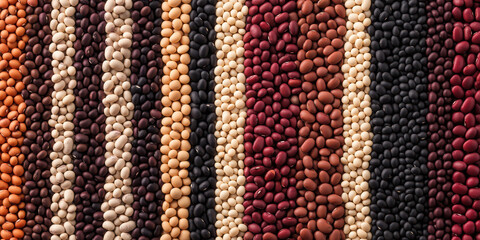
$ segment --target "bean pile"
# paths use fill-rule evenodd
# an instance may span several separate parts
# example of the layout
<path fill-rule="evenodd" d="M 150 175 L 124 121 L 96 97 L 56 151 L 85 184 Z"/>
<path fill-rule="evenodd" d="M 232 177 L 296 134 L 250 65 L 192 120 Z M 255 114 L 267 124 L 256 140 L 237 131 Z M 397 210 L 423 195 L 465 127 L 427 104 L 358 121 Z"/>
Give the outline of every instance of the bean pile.
<path fill-rule="evenodd" d="M 160 171 L 160 154 L 161 137 L 159 136 L 161 124 L 161 100 L 160 85 L 161 49 L 160 45 L 161 5 L 159 1 L 135 1 L 131 11 L 133 23 L 132 27 L 133 37 L 132 50 L 131 83 L 132 101 L 135 106 L 132 122 L 133 126 L 132 161 L 133 166 L 131 171 L 132 185 L 132 191 L 134 195 L 134 202 L 132 206 L 134 210 L 133 219 L 137 226 L 132 232 L 132 239 L 144 240 L 149 239 L 159 239 L 161 234 L 161 226 L 160 216 L 162 195 L 160 189 L 161 180 Z"/>
<path fill-rule="evenodd" d="M 480 50 L 479 44 L 480 28 L 480 3 L 471 1 L 453 1 L 452 13 L 454 21 L 452 34 L 454 53 L 452 69 L 454 75 L 449 79 L 454 102 L 452 104 L 453 139 L 452 144 L 453 172 L 452 176 L 453 184 L 451 189 L 454 195 L 451 199 L 452 240 L 476 239 L 480 237 L 479 219 L 480 199 L 479 177 L 480 169 L 478 163 L 480 159 L 478 144 L 480 126 L 479 121 L 480 108 L 479 75 L 480 64 L 478 57 Z"/>
<path fill-rule="evenodd" d="M 342 197 L 345 204 L 345 225 L 344 232 L 347 239 L 371 239 L 371 221 L 369 204 L 370 198 L 368 183 L 370 179 L 369 163 L 371 156 L 372 148 L 370 118 L 372 111 L 370 107 L 371 99 L 369 94 L 371 81 L 369 68 L 371 56 L 370 51 L 370 37 L 366 32 L 367 28 L 371 23 L 370 0 L 362 1 L 357 3 L 353 0 L 345 1 L 346 13 L 348 19 L 346 23 L 347 32 L 344 37 L 345 45 L 344 64 L 341 68 L 344 74 L 343 89 L 343 116 L 345 144 L 343 148 L 344 153 L 341 161 L 344 166 L 344 172 L 341 185 L 343 189 Z"/>
<path fill-rule="evenodd" d="M 342 127 L 343 123 L 341 100 L 343 96 L 342 88 L 343 76 L 341 69 L 345 52 L 343 38 L 347 31 L 345 17 L 346 11 L 341 0 L 313 2 L 309 0 L 297 2 L 299 19 L 300 37 L 297 43 L 299 50 L 297 56 L 301 77 L 301 91 L 298 96 L 298 102 L 301 111 L 297 125 L 299 137 L 299 160 L 296 164 L 298 182 L 296 186 L 300 195 L 296 201 L 298 207 L 294 210 L 299 223 L 296 227 L 296 231 L 300 239 L 344 239 L 346 235 L 342 234 L 345 210 L 342 204 L 342 188 L 340 184 L 342 179 L 343 167 L 340 159 L 343 155 L 342 147 L 344 140 Z"/>
<path fill-rule="evenodd" d="M 103 221 L 101 206 L 104 200 L 105 194 L 104 183 L 109 171 L 105 165 L 105 121 L 104 108 L 101 101 L 105 96 L 103 92 L 103 84 L 101 80 L 102 72 L 102 64 L 104 60 L 105 38 L 104 3 L 100 1 L 81 0 L 76 7 L 75 20 L 76 24 L 75 33 L 76 39 L 74 43 L 75 53 L 73 65 L 76 69 L 77 86 L 74 90 L 75 97 L 75 118 L 73 118 L 75 147 L 72 153 L 74 160 L 75 185 L 73 189 L 75 195 L 74 202 L 77 208 L 75 234 L 77 240 L 89 239 L 100 240 L 106 232 L 102 227 Z"/>
<path fill-rule="evenodd" d="M 374 239 L 426 239 L 428 234 L 427 230 L 428 220 L 427 196 L 428 192 L 427 143 L 427 132 L 426 115 L 428 111 L 426 39 L 427 32 L 426 1 L 391 1 L 373 0 L 372 5 L 372 25 L 367 29 L 372 39 L 371 46 L 372 59 L 370 68 L 372 108 L 373 114 L 370 122 L 374 134 L 370 165 L 371 179 L 369 183 L 372 195 L 371 200 L 372 234 Z"/>
<path fill-rule="evenodd" d="M 51 135 L 55 141 L 50 154 L 51 164 L 51 174 L 50 181 L 52 185 L 52 203 L 50 207 L 54 215 L 51 219 L 52 224 L 50 230 L 53 239 L 68 239 L 75 236 L 75 227 L 76 207 L 74 203 L 74 193 L 72 189 L 75 177 L 72 155 L 74 148 L 74 126 L 73 121 L 75 109 L 75 99 L 74 90 L 77 86 L 76 75 L 76 70 L 73 64 L 76 51 L 73 45 L 76 38 L 75 31 L 75 22 L 74 17 L 78 1 L 74 0 L 66 1 L 52 0 L 52 6 L 50 26 L 52 33 L 52 41 L 50 44 L 49 49 L 52 54 L 52 60 L 53 74 L 51 79 L 54 84 L 52 94 L 52 101 L 51 118 L 48 122 L 52 130 Z"/>
<path fill-rule="evenodd" d="M 191 30 L 189 34 L 190 42 L 190 47 L 189 54 L 191 58 L 189 69 L 190 85 L 193 91 L 190 93 L 191 101 L 191 128 L 190 143 L 192 147 L 189 152 L 190 166 L 188 170 L 191 181 L 191 205 L 189 208 L 189 229 L 192 240 L 211 239 L 215 239 L 216 230 L 214 225 L 216 220 L 215 203 L 215 192 L 216 184 L 215 171 L 216 139 L 214 135 L 216 118 L 214 101 L 215 97 L 214 67 L 217 61 L 215 53 L 216 49 L 214 43 L 216 34 L 214 28 L 216 20 L 215 9 L 215 5 L 216 1 L 195 0 L 191 1 L 192 9 L 190 16 L 191 21 L 189 25 Z"/>
<path fill-rule="evenodd" d="M 131 152 L 133 136 L 132 121 L 134 106 L 130 89 L 131 85 L 129 79 L 131 72 L 130 68 L 131 64 L 132 28 L 133 21 L 129 14 L 133 4 L 131 0 L 119 1 L 107 0 L 104 7 L 106 24 L 105 29 L 106 37 L 105 60 L 102 64 L 103 74 L 102 78 L 105 97 L 102 101 L 104 106 L 104 113 L 106 117 L 105 125 L 105 165 L 108 169 L 109 174 L 106 178 L 104 186 L 105 198 L 101 206 L 104 220 L 102 225 L 105 230 L 104 239 L 111 240 L 116 238 L 131 239 L 131 232 L 136 226 L 132 218 L 134 211 L 131 205 L 134 200 L 131 187 L 132 181 L 130 177 L 132 166 L 132 156 Z"/>
<path fill-rule="evenodd" d="M 295 173 L 295 168 L 298 146 L 297 133 L 295 129 L 298 115 L 300 111 L 298 105 L 293 105 L 290 99 L 300 85 L 300 75 L 295 64 L 298 48 L 296 44 L 299 28 L 297 22 L 296 5 L 294 0 L 275 0 L 267 2 L 254 0 L 249 0 L 245 2 L 248 8 L 246 32 L 243 40 L 245 44 L 245 73 L 247 86 L 246 93 L 247 118 L 245 130 L 245 172 L 246 182 L 244 199 L 245 215 L 242 220 L 248 227 L 248 232 L 244 235 L 245 240 L 260 239 L 285 239 L 293 237 L 297 220 L 294 216 L 293 212 L 296 206 L 297 195 Z"/>
<path fill-rule="evenodd" d="M 245 193 L 244 158 L 245 160 L 244 133 L 247 114 L 246 109 L 244 62 L 244 46 L 243 37 L 245 33 L 245 18 L 248 13 L 248 8 L 244 4 L 245 0 L 222 0 L 216 2 L 216 23 L 215 27 L 216 37 L 215 43 L 217 62 L 214 70 L 215 78 L 214 82 L 216 114 L 215 136 L 217 145 L 217 153 L 215 157 L 216 179 L 215 200 L 216 220 L 215 224 L 217 239 L 224 239 L 241 240 L 248 227 L 242 221 L 244 214 L 243 197 Z"/>
<path fill-rule="evenodd" d="M 452 184 L 451 177 L 453 172 L 452 165 L 452 130 L 451 113 L 452 95 L 449 80 L 453 73 L 451 69 L 454 55 L 453 44 L 450 34 L 453 29 L 451 9 L 452 11 L 452 5 L 451 1 L 439 0 L 429 2 L 426 9 L 428 15 L 427 24 L 430 26 L 428 30 L 427 46 L 428 66 L 429 72 L 428 77 L 429 85 L 428 89 L 429 93 L 429 112 L 426 119 L 429 124 L 428 139 L 429 137 L 428 150 L 429 152 L 427 165 L 429 170 L 428 176 L 429 178 L 428 185 L 429 189 L 428 198 L 429 217 L 428 236 L 429 240 L 451 239 L 451 219 L 452 214 L 450 204 L 450 200 L 453 194 L 451 191 Z"/>
<path fill-rule="evenodd" d="M 37 5 L 31 4 L 26 7 L 26 19 L 30 27 L 26 30 L 26 34 L 29 38 L 25 48 L 25 60 L 24 65 L 29 71 L 28 75 L 24 76 L 23 81 L 25 88 L 22 92 L 22 96 L 25 100 L 26 107 L 25 112 L 25 123 L 28 127 L 21 151 L 25 158 L 23 165 L 25 172 L 25 184 L 23 187 L 23 193 L 25 196 L 25 217 L 26 223 L 23 229 L 25 234 L 24 239 L 31 240 L 50 239 L 51 235 L 49 229 L 53 215 L 50 209 L 51 203 L 51 195 L 49 191 L 51 187 L 49 180 L 51 163 L 48 158 L 50 153 L 53 139 L 48 121 L 51 117 L 52 101 L 52 93 L 54 84 L 51 79 L 53 74 L 51 66 L 52 59 L 48 48 L 52 40 L 51 30 L 49 26 L 50 22 L 50 14 L 52 7 L 49 0 L 39 0 Z"/>
<path fill-rule="evenodd" d="M 188 65 L 191 61 L 189 53 L 190 14 L 192 7 L 189 0 L 167 0 L 162 3 L 162 27 L 161 34 L 162 38 L 160 42 L 163 65 L 163 71 L 161 92 L 163 96 L 161 100 L 162 106 L 162 126 L 160 130 L 161 136 L 161 153 L 162 191 L 165 196 L 162 206 L 163 214 L 161 218 L 163 231 L 161 240 L 179 239 L 184 240 L 190 239 L 189 224 L 188 220 L 189 216 L 188 206 L 190 206 L 191 182 L 187 168 L 190 168 L 189 153 L 191 147 L 189 139 L 191 133 L 190 126 L 191 100 L 190 96 L 191 90 Z"/>

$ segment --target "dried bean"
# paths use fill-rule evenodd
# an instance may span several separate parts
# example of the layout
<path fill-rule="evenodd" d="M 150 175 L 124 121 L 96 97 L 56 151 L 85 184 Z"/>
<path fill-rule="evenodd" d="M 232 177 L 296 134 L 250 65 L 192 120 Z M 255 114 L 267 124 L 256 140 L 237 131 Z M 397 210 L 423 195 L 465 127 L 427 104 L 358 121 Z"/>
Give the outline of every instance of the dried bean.
<path fill-rule="evenodd" d="M 105 231 L 102 227 L 103 220 L 101 206 L 105 196 L 105 191 L 103 187 L 108 170 L 105 164 L 105 121 L 104 108 L 101 101 L 105 96 L 101 79 L 105 47 L 105 37 L 104 2 L 98 1 L 81 0 L 76 7 L 75 19 L 76 23 L 75 33 L 76 39 L 74 46 L 76 52 L 74 58 L 74 66 L 76 71 L 77 86 L 74 90 L 75 98 L 75 118 L 73 119 L 75 148 L 72 153 L 74 159 L 75 185 L 73 189 L 75 195 L 74 203 L 77 207 L 75 234 L 77 240 L 91 239 L 96 240 L 102 239 Z"/>
<path fill-rule="evenodd" d="M 371 9 L 372 13 L 371 19 L 372 24 L 368 29 L 371 39 L 371 51 L 372 57 L 370 70 L 372 107 L 373 113 L 370 123 L 374 134 L 370 165 L 371 179 L 369 183 L 372 196 L 371 210 L 373 239 L 427 239 L 428 214 L 427 199 L 428 192 L 427 143 L 427 136 L 428 126 L 425 119 L 428 112 L 426 38 L 427 33 L 425 1 L 393 1 L 373 0 Z"/>
<path fill-rule="evenodd" d="M 216 35 L 215 43 L 217 60 L 214 72 L 215 76 L 215 92 L 216 120 L 215 131 L 217 155 L 215 157 L 215 165 L 217 177 L 215 196 L 216 223 L 215 223 L 217 239 L 224 239 L 241 240 L 248 227 L 241 220 L 244 215 L 243 198 L 245 191 L 244 161 L 245 157 L 244 138 L 243 136 L 246 118 L 246 107 L 244 63 L 244 46 L 243 37 L 245 33 L 245 17 L 248 13 L 248 8 L 244 4 L 245 0 L 223 0 L 216 3 L 216 23 L 215 27 Z"/>
<path fill-rule="evenodd" d="M 134 107 L 130 90 L 131 85 L 129 79 L 131 72 L 130 68 L 131 64 L 132 28 L 133 21 L 129 14 L 133 4 L 131 0 L 119 1 L 107 0 L 104 6 L 106 23 L 105 28 L 106 36 L 105 60 L 102 66 L 103 74 L 102 78 L 105 97 L 102 101 L 104 106 L 105 122 L 105 138 L 106 142 L 105 153 L 105 165 L 108 169 L 109 174 L 106 178 L 104 186 L 105 192 L 105 198 L 102 207 L 104 221 L 102 225 L 105 230 L 104 240 L 112 240 L 117 238 L 126 239 L 132 238 L 130 233 L 137 224 L 131 219 L 134 212 L 132 205 L 134 199 L 131 186 L 132 180 L 130 176 L 132 165 L 132 156 L 131 152 L 133 137 L 132 120 Z"/>
<path fill-rule="evenodd" d="M 135 106 L 132 122 L 133 126 L 132 161 L 133 166 L 131 171 L 132 183 L 132 189 L 134 196 L 134 202 L 132 206 L 134 210 L 133 219 L 137 226 L 132 233 L 132 239 L 144 240 L 151 239 L 159 239 L 161 234 L 161 223 L 160 219 L 162 194 L 160 190 L 160 154 L 161 137 L 159 136 L 161 124 L 161 95 L 160 91 L 161 51 L 160 43 L 161 19 L 161 3 L 157 1 L 138 0 L 133 2 L 132 15 L 133 23 L 132 27 L 133 35 L 132 51 L 131 82 L 132 101 Z"/>
<path fill-rule="evenodd" d="M 53 141 L 50 128 L 47 121 L 51 118 L 53 82 L 51 80 L 53 73 L 51 65 L 51 53 L 47 50 L 52 40 L 51 29 L 49 28 L 51 7 L 50 0 L 45 1 L 41 0 L 39 4 L 27 6 L 26 10 L 28 26 L 26 34 L 29 38 L 25 48 L 25 65 L 30 73 L 23 78 L 23 82 L 26 87 L 22 92 L 22 96 L 25 100 L 26 105 L 25 114 L 26 118 L 25 123 L 28 127 L 21 151 L 25 156 L 25 160 L 23 164 L 25 171 L 25 184 L 23 187 L 23 193 L 25 196 L 25 216 L 26 224 L 23 229 L 25 234 L 23 240 L 31 240 L 50 239 L 51 235 L 49 231 L 53 214 L 50 208 L 52 202 L 51 197 L 50 169 L 51 165 L 48 158 Z"/>
<path fill-rule="evenodd" d="M 370 51 L 370 37 L 366 30 L 371 23 L 370 0 L 362 1 L 358 3 L 353 0 L 345 1 L 347 20 L 346 25 L 347 31 L 344 38 L 345 42 L 344 48 L 345 52 L 342 70 L 344 74 L 343 89 L 343 134 L 345 138 L 344 153 L 341 159 L 345 172 L 342 176 L 342 182 L 343 192 L 342 197 L 345 204 L 345 225 L 344 232 L 347 239 L 371 239 L 371 218 L 369 214 L 370 196 L 368 183 L 370 179 L 369 162 L 371 158 L 373 133 L 371 133 L 370 118 L 372 111 L 370 107 L 371 99 L 369 94 L 371 81 L 369 68 L 371 56 Z"/>

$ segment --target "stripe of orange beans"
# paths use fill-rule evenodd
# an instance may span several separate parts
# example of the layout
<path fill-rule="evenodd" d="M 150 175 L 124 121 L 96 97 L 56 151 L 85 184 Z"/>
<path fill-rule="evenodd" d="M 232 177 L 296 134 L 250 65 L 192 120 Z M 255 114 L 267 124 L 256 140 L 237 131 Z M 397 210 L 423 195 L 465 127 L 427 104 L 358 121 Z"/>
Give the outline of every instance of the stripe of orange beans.
<path fill-rule="evenodd" d="M 0 235 L 2 239 L 19 239 L 24 237 L 23 228 L 25 224 L 24 197 L 22 193 L 21 186 L 24 181 L 23 175 L 24 171 L 22 164 L 25 158 L 23 154 L 21 154 L 20 147 L 23 143 L 23 134 L 26 130 L 24 111 L 26 107 L 24 100 L 19 93 L 25 88 L 21 78 L 28 73 L 27 69 L 22 64 L 25 59 L 23 52 L 28 38 L 25 34 L 25 28 L 27 24 L 25 11 L 27 0 L 0 0 L 0 115 L 0 149 L 1 153 L 0 172 Z"/>

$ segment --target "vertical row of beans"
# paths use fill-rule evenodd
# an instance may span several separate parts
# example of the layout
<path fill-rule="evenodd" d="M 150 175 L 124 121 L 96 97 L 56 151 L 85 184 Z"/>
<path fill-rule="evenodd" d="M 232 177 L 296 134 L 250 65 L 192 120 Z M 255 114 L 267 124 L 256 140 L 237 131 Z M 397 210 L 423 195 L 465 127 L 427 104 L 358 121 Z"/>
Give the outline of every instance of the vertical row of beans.
<path fill-rule="evenodd" d="M 216 184 L 215 171 L 216 139 L 214 134 L 216 117 L 214 104 L 215 98 L 214 66 L 216 65 L 216 49 L 214 44 L 216 35 L 214 28 L 216 21 L 215 0 L 194 0 L 191 2 L 192 10 L 190 13 L 190 21 L 189 25 L 191 30 L 189 34 L 190 46 L 189 54 L 191 59 L 189 66 L 190 85 L 192 90 L 190 94 L 191 100 L 191 122 L 190 126 L 191 130 L 190 139 L 191 148 L 189 152 L 190 166 L 188 170 L 191 181 L 191 192 L 190 196 L 191 204 L 189 208 L 189 229 L 192 240 L 211 240 L 215 239 L 216 230 L 214 225 L 216 221 L 215 202 L 215 192 Z"/>
<path fill-rule="evenodd" d="M 452 104 L 453 139 L 452 144 L 453 150 L 452 154 L 453 162 L 452 186 L 453 196 L 451 200 L 452 240 L 463 240 L 478 239 L 480 235 L 480 224 L 478 212 L 480 208 L 480 189 L 479 177 L 480 169 L 478 163 L 480 159 L 478 139 L 480 135 L 479 115 L 480 111 L 479 73 L 480 65 L 479 57 L 480 49 L 480 3 L 471 1 L 453 1 L 452 13 L 454 21 L 452 35 L 454 50 L 454 55 L 452 69 L 453 75 L 450 79 L 451 92 L 454 100 Z"/>
<path fill-rule="evenodd" d="M 49 229 L 51 224 L 52 212 L 50 208 L 52 202 L 50 191 L 51 185 L 49 180 L 51 163 L 49 156 L 52 144 L 51 127 L 47 124 L 51 116 L 52 102 L 52 93 L 54 84 L 51 79 L 53 73 L 51 65 L 52 59 L 48 48 L 52 40 L 51 30 L 49 26 L 50 22 L 50 14 L 52 7 L 49 0 L 42 0 L 37 2 L 29 4 L 26 9 L 26 19 L 29 26 L 26 31 L 26 34 L 29 38 L 25 48 L 25 60 L 24 65 L 29 71 L 28 75 L 24 76 L 23 81 L 25 89 L 21 92 L 26 104 L 25 115 L 26 119 L 25 124 L 29 126 L 25 134 L 25 138 L 21 150 L 25 157 L 23 164 L 25 171 L 25 184 L 23 187 L 23 193 L 25 196 L 25 216 L 26 224 L 23 229 L 25 234 L 24 240 L 33 240 L 50 239 L 51 235 Z"/>
<path fill-rule="evenodd" d="M 295 61 L 298 48 L 296 44 L 299 28 L 297 23 L 296 4 L 294 0 L 247 0 L 246 4 L 248 8 L 246 32 L 244 36 L 245 48 L 245 54 L 246 98 L 247 116 L 245 131 L 245 174 L 246 180 L 244 200 L 245 215 L 242 221 L 248 226 L 248 230 L 243 239 L 250 240 L 264 239 L 268 240 L 292 238 L 295 232 L 296 219 L 293 212 L 296 206 L 297 191 L 296 189 L 295 168 L 297 153 L 297 131 L 295 130 L 299 109 L 290 99 L 300 85 L 300 78 Z"/>
<path fill-rule="evenodd" d="M 162 126 L 160 132 L 162 137 L 160 150 L 161 154 L 162 191 L 165 196 L 162 207 L 163 213 L 161 217 L 163 232 L 160 240 L 168 240 L 175 239 L 186 240 L 190 239 L 189 224 L 189 212 L 191 188 L 191 181 L 187 170 L 190 166 L 189 153 L 191 146 L 189 140 L 191 133 L 190 127 L 191 99 L 190 95 L 191 91 L 189 72 L 188 66 L 191 62 L 189 52 L 190 14 L 192 7 L 189 0 L 168 0 L 162 2 L 162 27 L 161 34 L 162 38 L 160 42 L 162 59 L 164 66 L 161 80 L 162 106 Z"/>
<path fill-rule="evenodd" d="M 428 234 L 428 240 L 432 240 L 451 239 L 451 219 L 452 213 L 450 203 L 452 195 L 451 189 L 452 185 L 451 177 L 453 172 L 452 165 L 452 132 L 453 124 L 451 120 L 451 114 L 452 94 L 449 81 L 452 76 L 452 63 L 455 53 L 453 49 L 453 41 L 451 37 L 451 33 L 453 29 L 452 18 L 452 1 L 446 0 L 440 0 L 436 1 L 430 1 L 427 7 L 427 11 L 428 37 L 426 41 L 427 47 L 428 64 L 427 67 L 429 69 L 428 78 L 429 84 L 428 88 L 429 94 L 429 112 L 426 119 L 429 124 L 428 135 L 429 142 L 428 147 L 429 154 L 428 157 L 428 185 L 429 189 L 428 198 L 429 219 Z"/>
<path fill-rule="evenodd" d="M 103 220 L 103 213 L 101 208 L 105 195 L 104 183 L 108 172 L 105 162 L 105 121 L 104 108 L 101 102 L 104 97 L 102 79 L 102 65 L 104 60 L 105 42 L 105 29 L 106 23 L 104 19 L 104 2 L 82 0 L 76 7 L 75 20 L 76 24 L 75 33 L 76 39 L 74 43 L 75 53 L 73 65 L 76 69 L 77 86 L 74 90 L 75 100 L 74 136 L 75 148 L 72 153 L 74 160 L 75 183 L 73 190 L 75 195 L 74 203 L 77 207 L 75 234 L 77 240 L 91 239 L 100 240 L 106 231 L 102 228 Z"/>
<path fill-rule="evenodd" d="M 75 178 L 72 153 L 74 149 L 74 127 L 73 120 L 75 112 L 75 102 L 74 90 L 77 86 L 76 74 L 76 70 L 74 66 L 74 58 L 76 51 L 73 45 L 76 38 L 75 31 L 75 22 L 74 17 L 78 1 L 74 0 L 66 1 L 52 0 L 52 6 L 50 26 L 52 33 L 52 41 L 50 44 L 49 49 L 52 54 L 52 61 L 53 73 L 51 80 L 53 84 L 51 117 L 48 122 L 52 130 L 51 134 L 54 140 L 52 151 L 50 154 L 51 166 L 50 170 L 51 174 L 50 180 L 53 194 L 50 208 L 54 215 L 51 220 L 52 224 L 50 230 L 53 239 L 69 239 L 75 237 L 75 227 L 76 207 L 74 203 L 74 193 L 72 189 Z"/>
<path fill-rule="evenodd" d="M 372 111 L 370 107 L 371 99 L 369 94 L 371 81 L 370 76 L 370 35 L 366 32 L 371 23 L 370 0 L 360 1 L 349 0 L 345 2 L 347 20 L 346 25 L 347 31 L 345 36 L 344 55 L 344 63 L 342 70 L 344 74 L 343 89 L 343 135 L 345 139 L 343 148 L 344 152 L 341 160 L 344 167 L 344 172 L 341 185 L 343 189 L 342 197 L 345 204 L 345 223 L 344 232 L 347 239 L 371 239 L 371 231 L 370 202 L 370 196 L 368 183 L 370 179 L 369 162 L 371 158 L 372 146 L 372 136 L 370 122 Z"/>
<path fill-rule="evenodd" d="M 106 38 L 105 59 L 102 64 L 103 76 L 102 74 L 103 88 L 105 96 L 102 101 L 104 106 L 105 122 L 105 165 L 108 169 L 108 174 L 105 180 L 104 188 L 105 194 L 104 201 L 101 206 L 104 220 L 102 225 L 105 231 L 104 240 L 123 239 L 131 239 L 131 232 L 136 226 L 132 218 L 134 212 L 132 205 L 134 199 L 131 188 L 132 180 L 130 176 L 132 165 L 132 154 L 131 154 L 133 135 L 132 121 L 134 106 L 132 99 L 130 78 L 131 72 L 131 66 L 132 26 L 133 22 L 130 12 L 133 4 L 132 0 L 119 1 L 107 0 L 104 6 L 105 30 Z"/>
<path fill-rule="evenodd" d="M 341 100 L 343 96 L 342 83 L 344 79 L 341 69 L 344 53 L 344 43 L 343 39 L 347 31 L 345 18 L 346 12 L 343 1 L 337 0 L 329 1 L 321 0 L 317 1 L 306 0 L 297 2 L 299 18 L 300 35 L 297 43 L 299 50 L 297 56 L 301 78 L 301 91 L 298 95 L 297 103 L 300 107 L 300 117 L 297 123 L 299 144 L 299 159 L 296 163 L 298 181 L 296 185 L 299 195 L 296 201 L 295 217 L 300 221 L 296 227 L 297 239 L 345 239 L 343 232 L 345 212 L 341 195 L 343 191 L 341 184 L 342 176 L 344 169 L 340 159 L 343 155 L 342 147 L 344 140 L 342 127 L 343 123 Z"/>
<path fill-rule="evenodd" d="M 161 180 L 160 167 L 160 150 L 161 138 L 160 134 L 161 120 L 161 95 L 160 91 L 161 65 L 160 45 L 161 17 L 161 5 L 160 1 L 138 0 L 133 2 L 133 7 L 131 11 L 131 15 L 133 22 L 132 29 L 133 37 L 131 62 L 132 61 L 130 81 L 131 85 L 132 101 L 135 106 L 132 122 L 133 126 L 132 161 L 133 166 L 131 171 L 132 189 L 134 196 L 134 202 L 132 206 L 134 210 L 133 219 L 136 223 L 136 227 L 132 233 L 132 239 L 142 240 L 151 239 L 159 239 L 161 235 L 161 223 L 160 219 L 162 195 L 160 189 Z"/>
<path fill-rule="evenodd" d="M 372 197 L 371 210 L 370 214 L 373 220 L 372 234 L 374 239 L 427 239 L 428 209 L 426 205 L 428 201 L 427 132 L 426 115 L 428 111 L 426 39 L 427 31 L 426 20 L 426 1 L 413 1 L 409 0 L 393 1 L 373 0 L 372 5 L 372 25 L 367 29 L 371 37 L 372 58 L 370 70 L 372 107 L 373 113 L 371 121 L 372 129 L 374 134 L 370 165 L 371 176 L 370 185 Z"/>
<path fill-rule="evenodd" d="M 216 4 L 216 23 L 215 27 L 216 37 L 215 43 L 217 59 L 214 71 L 215 76 L 214 81 L 216 123 L 215 128 L 216 148 L 215 165 L 217 178 L 215 194 L 216 223 L 216 238 L 237 240 L 242 238 L 247 229 L 242 219 L 244 215 L 243 197 L 245 193 L 244 161 L 245 157 L 244 134 L 247 115 L 245 102 L 246 80 L 244 72 L 244 46 L 243 37 L 245 33 L 245 20 L 248 13 L 248 9 L 244 0 L 218 0 Z"/>

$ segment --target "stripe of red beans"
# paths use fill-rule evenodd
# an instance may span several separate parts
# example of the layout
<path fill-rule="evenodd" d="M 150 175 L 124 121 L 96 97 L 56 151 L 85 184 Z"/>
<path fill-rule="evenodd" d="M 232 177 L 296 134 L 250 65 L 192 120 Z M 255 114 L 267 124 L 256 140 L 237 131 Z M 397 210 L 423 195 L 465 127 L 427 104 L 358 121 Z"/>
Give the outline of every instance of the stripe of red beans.
<path fill-rule="evenodd" d="M 132 188 L 134 199 L 132 206 L 134 210 L 133 219 L 136 223 L 136 227 L 132 232 L 132 239 L 144 240 L 151 239 L 160 239 L 161 231 L 161 225 L 160 214 L 162 210 L 160 200 L 162 196 L 160 189 L 160 161 L 161 155 L 160 151 L 161 139 L 160 135 L 161 119 L 161 102 L 160 83 L 162 62 L 161 57 L 160 37 L 161 25 L 161 5 L 160 1 L 144 0 L 135 0 L 131 10 L 133 39 L 131 62 L 132 60 L 130 81 L 131 85 L 132 101 L 135 106 L 132 122 L 134 139 L 132 143 L 132 162 L 133 166 L 131 170 Z"/>
<path fill-rule="evenodd" d="M 296 219 L 293 213 L 296 206 L 295 201 L 297 197 L 295 170 L 297 147 L 296 123 L 299 109 L 290 99 L 300 84 L 300 76 L 294 61 L 298 48 L 295 43 L 298 29 L 295 1 L 275 0 L 266 1 L 262 0 L 245 1 L 249 11 L 244 39 L 245 45 L 245 71 L 247 87 L 246 95 L 247 119 L 245 130 L 245 148 L 246 156 L 245 160 L 246 192 L 244 196 L 245 215 L 242 221 L 249 227 L 243 238 L 247 240 L 266 240 L 291 238 L 295 232 Z"/>
<path fill-rule="evenodd" d="M 50 209 L 51 201 L 51 193 L 48 192 L 51 186 L 49 181 L 51 164 L 48 156 L 53 143 L 48 122 L 50 118 L 52 105 L 51 93 L 53 90 L 53 82 L 50 80 L 53 73 L 51 66 L 51 53 L 47 50 L 52 38 L 51 31 L 49 26 L 51 7 L 49 0 L 40 0 L 36 6 L 27 6 L 26 10 L 28 26 L 26 32 L 26 34 L 29 38 L 25 48 L 25 60 L 24 64 L 30 73 L 23 78 L 25 88 L 22 92 L 22 96 L 25 100 L 27 106 L 25 112 L 26 119 L 25 123 L 29 128 L 25 135 L 24 145 L 20 149 L 25 156 L 25 160 L 23 164 L 25 171 L 25 184 L 22 189 L 25 196 L 26 225 L 23 230 L 25 234 L 23 240 L 31 240 L 50 239 L 51 235 L 48 230 L 51 224 L 50 220 L 53 215 Z"/>
<path fill-rule="evenodd" d="M 432 240 L 451 239 L 451 217 L 452 213 L 450 205 L 450 200 L 453 194 L 451 190 L 452 183 L 451 176 L 453 172 L 452 165 L 452 131 L 451 113 L 452 95 L 449 80 L 453 73 L 451 69 L 453 58 L 455 53 L 452 47 L 453 41 L 450 34 L 453 28 L 452 19 L 452 2 L 448 0 L 438 0 L 434 1 L 430 1 L 426 8 L 427 10 L 428 37 L 426 41 L 427 45 L 427 49 L 428 63 L 427 67 L 430 71 L 428 76 L 429 84 L 429 112 L 426 119 L 429 124 L 429 128 L 428 137 L 429 141 L 428 148 L 429 152 L 428 159 L 429 179 L 428 183 L 429 191 L 429 196 L 428 203 L 429 213 L 428 240 Z"/>
<path fill-rule="evenodd" d="M 477 91 L 480 87 L 480 22 L 480 3 L 475 3 L 471 0 L 462 1 L 454 0 L 452 12 L 454 20 L 454 27 L 452 33 L 454 44 L 455 55 L 452 68 L 454 74 L 450 79 L 451 88 L 454 101 L 452 105 L 452 119 L 454 127 L 452 131 L 454 138 L 452 144 L 453 150 L 452 154 L 454 171 L 452 176 L 453 182 L 452 190 L 454 194 L 451 199 L 452 207 L 452 240 L 471 240 L 480 238 L 480 217 L 478 213 L 480 209 L 480 189 L 479 178 L 480 170 L 479 166 L 480 156 L 478 147 L 480 134 L 480 91 Z"/>
<path fill-rule="evenodd" d="M 101 101 L 105 96 L 101 79 L 102 73 L 102 64 L 104 60 L 105 38 L 104 2 L 96 0 L 80 0 L 76 7 L 75 18 L 76 23 L 74 47 L 76 51 L 73 65 L 76 69 L 77 86 L 74 90 L 75 98 L 75 118 L 73 119 L 75 148 L 72 153 L 74 160 L 75 185 L 73 189 L 74 193 L 74 203 L 76 207 L 76 216 L 75 235 L 77 240 L 91 239 L 96 240 L 102 239 L 105 231 L 102 227 L 103 221 L 103 213 L 100 207 L 104 201 L 105 193 L 103 186 L 109 169 L 105 166 L 105 122 L 104 107 Z"/>
<path fill-rule="evenodd" d="M 298 240 L 346 239 L 343 233 L 345 209 L 342 205 L 343 201 L 341 197 L 343 190 L 340 184 L 342 179 L 343 167 L 340 161 L 343 151 L 341 147 L 344 142 L 342 108 L 341 99 L 343 95 L 342 83 L 344 78 L 341 69 L 343 63 L 344 49 L 343 37 L 346 33 L 345 20 L 346 11 L 341 0 L 325 1 L 302 0 L 297 2 L 299 18 L 300 34 L 298 42 L 299 51 L 297 55 L 299 70 L 302 76 L 301 81 L 302 92 L 297 96 L 301 111 L 297 126 L 299 130 L 299 160 L 296 166 L 297 172 L 296 177 L 298 181 L 296 187 L 299 193 L 295 215 L 299 222 L 296 227 L 296 235 Z"/>

